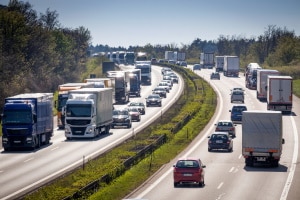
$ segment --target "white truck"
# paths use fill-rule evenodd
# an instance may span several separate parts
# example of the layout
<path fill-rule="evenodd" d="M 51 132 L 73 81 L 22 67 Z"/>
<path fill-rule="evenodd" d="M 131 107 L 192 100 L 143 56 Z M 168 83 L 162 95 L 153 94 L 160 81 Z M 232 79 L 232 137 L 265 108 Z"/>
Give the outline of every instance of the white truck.
<path fill-rule="evenodd" d="M 257 99 L 262 100 L 260 101 L 265 101 L 267 98 L 267 84 L 268 76 L 271 75 L 278 75 L 280 74 L 279 71 L 275 70 L 267 69 L 260 69 L 258 70 L 257 71 Z"/>
<path fill-rule="evenodd" d="M 282 113 L 278 111 L 261 111 L 253 110 L 251 111 L 243 111 L 242 124 L 242 154 L 245 159 L 246 166 L 254 166 L 254 164 L 266 164 L 270 165 L 274 167 L 278 167 L 278 166 L 282 152 L 282 144 L 284 144 L 284 140 L 282 137 Z"/>
<path fill-rule="evenodd" d="M 215 68 L 216 72 L 218 72 L 223 71 L 224 65 L 224 56 L 215 56 Z"/>
<path fill-rule="evenodd" d="M 214 60 L 214 52 L 202 52 L 204 53 L 200 53 L 200 62 L 201 68 L 205 68 L 212 69 L 214 66 L 215 65 Z"/>
<path fill-rule="evenodd" d="M 270 110 L 280 111 L 289 113 L 292 111 L 293 95 L 293 90 L 292 77 L 288 76 L 268 76 L 268 80 L 267 87 L 268 91 L 267 92 L 267 109 Z"/>
<path fill-rule="evenodd" d="M 224 63 L 223 72 L 224 76 L 231 76 L 238 77 L 239 75 L 240 65 L 240 61 L 238 56 L 224 56 Z"/>
<path fill-rule="evenodd" d="M 65 136 L 67 139 L 76 138 L 93 138 L 103 133 L 108 134 L 113 120 L 112 119 L 113 106 L 112 101 L 112 88 L 85 88 L 81 89 L 69 91 L 69 97 L 66 103 L 65 110 Z"/>

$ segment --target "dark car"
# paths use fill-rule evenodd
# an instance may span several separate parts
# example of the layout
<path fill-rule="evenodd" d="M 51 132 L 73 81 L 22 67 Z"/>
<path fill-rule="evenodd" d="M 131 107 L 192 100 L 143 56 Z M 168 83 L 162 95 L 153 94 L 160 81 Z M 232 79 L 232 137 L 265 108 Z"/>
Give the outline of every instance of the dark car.
<path fill-rule="evenodd" d="M 244 92 L 239 90 L 233 90 L 230 95 L 231 95 L 231 103 L 236 102 L 240 102 L 244 103 Z"/>
<path fill-rule="evenodd" d="M 178 187 L 178 184 L 191 183 L 195 183 L 199 185 L 200 187 L 204 186 L 204 169 L 206 166 L 202 163 L 200 159 L 194 158 L 180 158 L 173 166 L 173 173 L 174 187 Z"/>
<path fill-rule="evenodd" d="M 149 95 L 146 99 L 146 107 L 153 106 L 157 106 L 161 107 L 162 106 L 161 97 L 157 94 L 153 94 Z"/>
<path fill-rule="evenodd" d="M 247 109 L 246 105 L 234 105 L 231 110 L 228 111 L 231 112 L 231 121 L 236 122 L 241 122 L 242 120 L 242 113 L 243 111 L 247 111 Z"/>
<path fill-rule="evenodd" d="M 153 94 L 157 94 L 161 97 L 166 98 L 167 94 L 166 95 L 167 92 L 165 88 L 163 87 L 157 87 L 152 90 Z"/>
<path fill-rule="evenodd" d="M 131 118 L 127 109 L 123 109 L 121 110 L 113 110 L 113 121 L 111 125 L 111 128 L 115 128 L 115 126 L 119 126 L 121 127 L 126 126 L 127 128 L 131 128 L 132 125 Z"/>
<path fill-rule="evenodd" d="M 215 124 L 216 128 L 215 131 L 218 132 L 227 132 L 233 137 L 237 136 L 236 135 L 235 127 L 236 125 L 230 120 L 219 120 L 217 124 Z"/>
<path fill-rule="evenodd" d="M 201 70 L 201 65 L 199 64 L 194 64 L 193 66 L 193 70 Z"/>
<path fill-rule="evenodd" d="M 231 137 L 228 132 L 215 132 L 209 136 L 207 137 L 209 138 L 208 143 L 208 150 L 209 152 L 213 150 L 224 150 L 224 149 L 228 151 L 228 152 L 232 152 L 233 150 L 233 141 Z"/>
<path fill-rule="evenodd" d="M 210 79 L 215 79 L 220 80 L 220 74 L 218 72 L 214 72 L 210 75 Z"/>
<path fill-rule="evenodd" d="M 128 107 L 137 107 L 139 111 L 141 114 L 142 115 L 146 114 L 145 113 L 145 107 L 144 103 L 140 102 L 130 102 L 128 105 Z"/>

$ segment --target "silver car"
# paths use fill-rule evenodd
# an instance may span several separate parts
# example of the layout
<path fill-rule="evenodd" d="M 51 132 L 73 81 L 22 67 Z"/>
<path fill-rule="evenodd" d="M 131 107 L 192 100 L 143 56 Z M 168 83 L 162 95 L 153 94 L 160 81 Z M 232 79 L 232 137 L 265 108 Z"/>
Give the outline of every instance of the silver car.
<path fill-rule="evenodd" d="M 244 92 L 239 90 L 233 90 L 231 93 L 231 103 L 236 102 L 240 102 L 244 103 Z"/>

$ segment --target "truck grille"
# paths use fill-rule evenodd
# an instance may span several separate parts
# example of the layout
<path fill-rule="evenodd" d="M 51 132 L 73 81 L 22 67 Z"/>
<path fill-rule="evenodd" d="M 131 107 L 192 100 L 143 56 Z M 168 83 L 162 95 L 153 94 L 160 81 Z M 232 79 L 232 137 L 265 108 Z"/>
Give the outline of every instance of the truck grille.
<path fill-rule="evenodd" d="M 87 127 L 71 127 L 72 134 L 75 135 L 84 135 L 86 128 Z"/>
<path fill-rule="evenodd" d="M 23 135 L 27 134 L 28 130 L 29 129 L 7 129 L 7 133 L 10 135 L 14 134 L 19 135 Z"/>
<path fill-rule="evenodd" d="M 74 125 L 87 125 L 91 123 L 91 120 L 66 120 L 67 122 L 67 124 Z"/>

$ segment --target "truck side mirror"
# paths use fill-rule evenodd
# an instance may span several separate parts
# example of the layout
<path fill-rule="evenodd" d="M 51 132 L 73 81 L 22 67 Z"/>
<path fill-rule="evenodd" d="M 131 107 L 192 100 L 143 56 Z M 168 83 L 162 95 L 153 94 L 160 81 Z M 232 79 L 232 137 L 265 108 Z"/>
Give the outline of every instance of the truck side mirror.
<path fill-rule="evenodd" d="M 285 140 L 286 139 L 282 138 L 282 144 L 285 144 Z"/>

